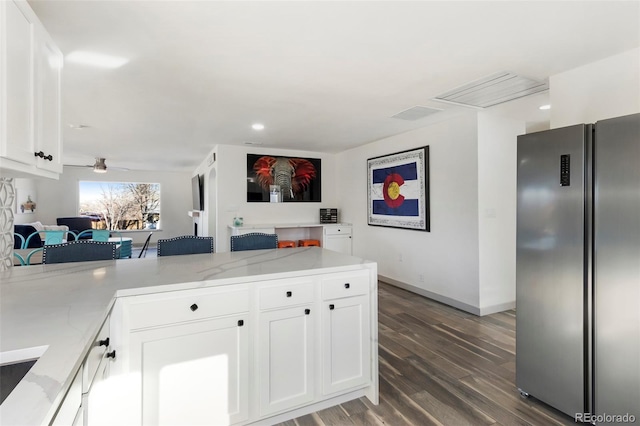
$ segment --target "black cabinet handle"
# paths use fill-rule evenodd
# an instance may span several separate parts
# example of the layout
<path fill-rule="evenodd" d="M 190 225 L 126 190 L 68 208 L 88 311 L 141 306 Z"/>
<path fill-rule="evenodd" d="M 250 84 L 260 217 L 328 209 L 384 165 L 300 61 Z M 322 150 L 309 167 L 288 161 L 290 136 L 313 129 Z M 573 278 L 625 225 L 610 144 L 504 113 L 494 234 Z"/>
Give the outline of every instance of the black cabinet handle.
<path fill-rule="evenodd" d="M 114 349 L 112 352 L 108 352 L 106 355 L 107 358 L 111 358 L 115 359 L 116 357 L 116 352 Z"/>
<path fill-rule="evenodd" d="M 243 320 L 239 320 L 237 324 L 239 325 L 237 326 L 242 326 L 244 325 L 244 321 Z"/>
<path fill-rule="evenodd" d="M 345 289 L 349 289 L 350 287 L 350 283 L 345 283 L 344 286 Z"/>
<path fill-rule="evenodd" d="M 194 305 L 193 303 L 190 307 L 191 311 L 195 312 L 198 308 L 198 305 L 194 303 Z"/>
<path fill-rule="evenodd" d="M 310 309 L 305 309 L 305 314 L 308 315 L 310 314 Z"/>
<path fill-rule="evenodd" d="M 330 310 L 334 310 L 335 307 L 334 304 L 330 304 L 329 307 Z"/>
<path fill-rule="evenodd" d="M 110 340 L 108 336 L 105 340 L 99 340 L 99 346 L 103 346 L 108 347 L 110 343 Z"/>
<path fill-rule="evenodd" d="M 292 296 L 292 292 L 291 291 L 287 291 L 286 293 L 286 297 L 290 297 Z"/>
<path fill-rule="evenodd" d="M 42 158 L 46 160 L 51 161 L 53 160 L 53 156 L 51 155 L 45 155 L 43 151 L 38 151 L 40 152 L 34 152 L 34 156 Z"/>

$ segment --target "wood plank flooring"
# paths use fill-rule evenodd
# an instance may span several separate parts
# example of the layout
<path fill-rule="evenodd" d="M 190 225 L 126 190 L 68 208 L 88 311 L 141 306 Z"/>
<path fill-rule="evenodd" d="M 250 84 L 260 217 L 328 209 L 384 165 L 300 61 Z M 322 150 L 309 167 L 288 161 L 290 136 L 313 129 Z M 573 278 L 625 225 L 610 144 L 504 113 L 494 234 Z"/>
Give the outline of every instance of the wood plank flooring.
<path fill-rule="evenodd" d="M 281 426 L 344 425 L 565 425 L 575 424 L 572 418 L 532 398 L 522 399 L 515 385 L 515 310 L 478 317 L 384 283 L 379 284 L 379 360 L 380 404 L 376 407 L 365 397 L 280 424 Z"/>

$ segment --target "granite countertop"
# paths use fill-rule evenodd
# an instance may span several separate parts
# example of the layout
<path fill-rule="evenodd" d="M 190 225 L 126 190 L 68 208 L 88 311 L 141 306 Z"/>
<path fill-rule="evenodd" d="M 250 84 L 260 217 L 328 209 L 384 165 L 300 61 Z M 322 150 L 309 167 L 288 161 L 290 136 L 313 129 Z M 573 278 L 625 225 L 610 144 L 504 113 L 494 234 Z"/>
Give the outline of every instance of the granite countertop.
<path fill-rule="evenodd" d="M 117 297 L 240 283 L 256 280 L 284 278 L 313 272 L 326 273 L 369 268 L 372 263 L 358 258 L 315 247 L 290 249 L 250 251 L 138 259 L 15 267 L 0 273 L 0 363 L 9 363 L 41 355 L 38 361 L 0 407 L 0 424 L 13 425 L 32 425 L 49 423 L 82 360 Z"/>

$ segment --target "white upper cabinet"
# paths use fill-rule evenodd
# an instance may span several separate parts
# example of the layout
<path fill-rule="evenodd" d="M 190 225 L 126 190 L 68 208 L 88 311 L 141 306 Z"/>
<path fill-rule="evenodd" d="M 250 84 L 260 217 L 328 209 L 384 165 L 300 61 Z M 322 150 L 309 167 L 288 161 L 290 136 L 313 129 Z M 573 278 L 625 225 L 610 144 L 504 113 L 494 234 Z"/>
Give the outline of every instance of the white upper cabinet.
<path fill-rule="evenodd" d="M 63 64 L 62 54 L 53 42 L 26 1 L 18 0 L 0 1 L 0 104 L 0 174 L 4 177 L 24 177 L 35 176 L 55 178 L 62 172 L 61 103 L 61 76 Z"/>

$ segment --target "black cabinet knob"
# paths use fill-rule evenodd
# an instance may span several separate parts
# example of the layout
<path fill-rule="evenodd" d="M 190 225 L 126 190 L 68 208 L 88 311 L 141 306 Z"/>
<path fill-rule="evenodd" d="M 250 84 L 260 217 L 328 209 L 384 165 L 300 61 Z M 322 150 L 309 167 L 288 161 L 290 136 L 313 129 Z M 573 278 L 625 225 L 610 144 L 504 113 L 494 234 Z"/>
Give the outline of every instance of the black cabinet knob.
<path fill-rule="evenodd" d="M 38 151 L 40 152 L 34 152 L 34 156 L 42 158 L 44 158 L 44 152 L 42 151 Z"/>
<path fill-rule="evenodd" d="M 108 352 L 106 355 L 107 358 L 111 358 L 115 359 L 116 357 L 116 352 L 114 349 L 112 352 Z"/>
<path fill-rule="evenodd" d="M 244 321 L 242 320 L 238 320 L 237 324 L 239 325 L 237 326 L 242 326 L 244 325 Z"/>
<path fill-rule="evenodd" d="M 190 307 L 191 311 L 195 312 L 198 308 L 198 305 L 194 303 L 194 305 L 193 303 Z"/>
<path fill-rule="evenodd" d="M 329 307 L 330 310 L 334 310 L 335 307 L 334 304 L 330 304 Z"/>
<path fill-rule="evenodd" d="M 107 338 L 103 340 L 99 340 L 99 346 L 103 346 L 108 347 L 110 343 L 110 340 L 108 336 Z"/>
<path fill-rule="evenodd" d="M 345 283 L 344 286 L 345 289 L 349 289 L 350 287 L 350 283 Z"/>
<path fill-rule="evenodd" d="M 310 309 L 305 309 L 305 314 L 308 315 L 310 314 Z"/>
<path fill-rule="evenodd" d="M 51 161 L 53 160 L 53 156 L 51 154 L 43 157 L 45 160 Z"/>
<path fill-rule="evenodd" d="M 292 297 L 292 293 L 291 291 L 287 291 L 286 293 L 286 297 Z"/>

